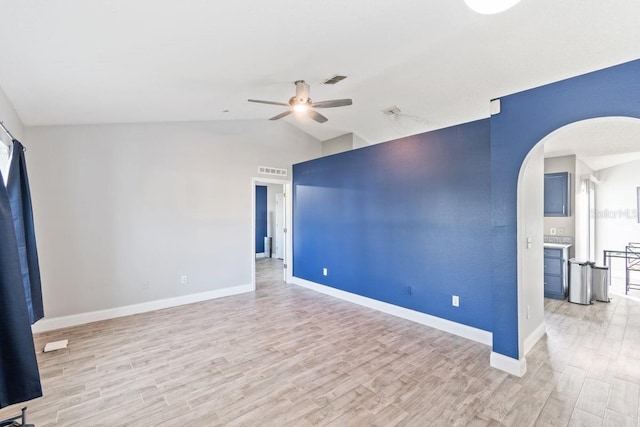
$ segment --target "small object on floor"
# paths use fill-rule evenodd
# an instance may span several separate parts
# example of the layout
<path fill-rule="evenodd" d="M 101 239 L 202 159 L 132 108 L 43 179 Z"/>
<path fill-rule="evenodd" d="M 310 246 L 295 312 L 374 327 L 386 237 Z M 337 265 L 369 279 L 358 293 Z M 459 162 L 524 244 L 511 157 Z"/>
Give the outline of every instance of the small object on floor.
<path fill-rule="evenodd" d="M 47 343 L 44 348 L 43 352 L 49 352 L 67 348 L 68 342 L 68 340 L 59 340 L 61 341 L 56 341 Z"/>

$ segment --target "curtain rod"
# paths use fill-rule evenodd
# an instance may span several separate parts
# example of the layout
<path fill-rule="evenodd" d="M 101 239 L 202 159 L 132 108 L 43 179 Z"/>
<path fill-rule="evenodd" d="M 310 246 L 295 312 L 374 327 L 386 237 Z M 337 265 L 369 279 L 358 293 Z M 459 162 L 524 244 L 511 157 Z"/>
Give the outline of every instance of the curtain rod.
<path fill-rule="evenodd" d="M 0 127 L 6 132 L 8 136 L 10 136 L 12 140 L 15 140 L 15 138 L 11 133 L 5 126 L 3 121 L 0 121 Z"/>
<path fill-rule="evenodd" d="M 12 141 L 16 140 L 16 139 L 9 130 L 5 126 L 3 121 L 0 121 L 0 126 L 6 133 L 11 139 Z M 23 151 L 26 151 L 26 147 L 23 146 Z M 10 146 L 8 143 L 7 146 Z"/>

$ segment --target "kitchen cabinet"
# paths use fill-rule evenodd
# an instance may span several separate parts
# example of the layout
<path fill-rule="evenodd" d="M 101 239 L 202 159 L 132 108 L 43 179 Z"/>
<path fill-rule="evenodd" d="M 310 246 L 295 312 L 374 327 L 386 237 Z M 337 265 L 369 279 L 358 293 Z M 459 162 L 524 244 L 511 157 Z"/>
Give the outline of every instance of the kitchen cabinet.
<path fill-rule="evenodd" d="M 565 299 L 567 294 L 568 284 L 568 275 L 567 266 L 569 245 L 565 244 L 544 244 L 544 295 L 546 298 L 561 299 Z"/>
<path fill-rule="evenodd" d="M 560 173 L 550 173 L 544 175 L 544 216 L 549 217 L 566 217 L 570 216 L 570 181 L 571 175 L 567 172 Z"/>

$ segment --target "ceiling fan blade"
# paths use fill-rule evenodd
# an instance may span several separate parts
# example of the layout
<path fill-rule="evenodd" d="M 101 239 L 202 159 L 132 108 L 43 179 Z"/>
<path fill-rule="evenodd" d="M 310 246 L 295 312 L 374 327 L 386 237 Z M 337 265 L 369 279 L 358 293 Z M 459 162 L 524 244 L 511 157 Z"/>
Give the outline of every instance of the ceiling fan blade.
<path fill-rule="evenodd" d="M 328 121 L 328 119 L 324 116 L 319 113 L 318 113 L 315 111 L 310 109 L 307 111 L 307 115 L 314 120 L 319 123 L 324 123 Z"/>
<path fill-rule="evenodd" d="M 288 110 L 275 116 L 269 119 L 270 120 L 277 120 L 282 118 L 285 117 L 293 112 L 292 110 Z"/>
<path fill-rule="evenodd" d="M 278 102 L 267 101 L 261 100 L 248 99 L 248 102 L 261 103 L 263 104 L 276 105 L 289 107 L 289 104 Z"/>
<path fill-rule="evenodd" d="M 350 99 L 340 99 L 336 100 L 330 100 L 326 101 L 314 102 L 311 107 L 318 108 L 328 108 L 346 106 L 352 105 L 352 100 Z"/>

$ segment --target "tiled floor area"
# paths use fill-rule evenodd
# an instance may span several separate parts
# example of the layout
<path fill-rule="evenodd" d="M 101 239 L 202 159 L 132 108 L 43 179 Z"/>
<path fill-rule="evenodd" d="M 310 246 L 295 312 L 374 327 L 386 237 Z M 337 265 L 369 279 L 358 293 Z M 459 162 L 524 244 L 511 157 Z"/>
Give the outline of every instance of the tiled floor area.
<path fill-rule="evenodd" d="M 498 426 L 566 425 L 587 426 L 638 426 L 640 391 L 640 301 L 615 296 L 613 302 L 582 306 L 546 299 L 547 334 L 528 355 L 528 373 L 521 379 L 489 367 L 490 347 L 281 282 L 281 262 L 267 258 L 257 262 L 257 292 L 71 328 L 36 336 L 37 347 L 41 349 L 45 342 L 69 338 L 69 349 L 39 356 L 45 396 L 28 403 L 31 420 L 37 426 L 206 426 L 229 425 L 264 426 Z M 0 410 L 0 420 L 17 412 L 22 405 Z"/>

